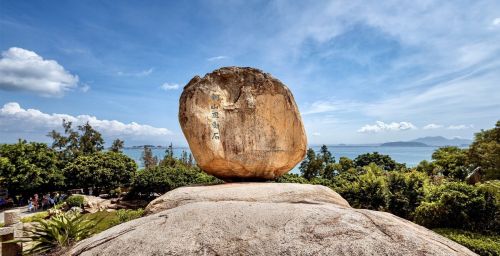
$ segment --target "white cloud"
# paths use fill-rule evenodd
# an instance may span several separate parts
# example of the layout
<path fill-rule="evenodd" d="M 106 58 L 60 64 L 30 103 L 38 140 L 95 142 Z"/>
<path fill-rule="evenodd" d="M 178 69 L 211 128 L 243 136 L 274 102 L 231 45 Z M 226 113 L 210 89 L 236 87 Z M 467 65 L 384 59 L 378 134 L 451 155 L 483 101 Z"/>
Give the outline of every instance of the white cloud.
<path fill-rule="evenodd" d="M 301 112 L 302 115 L 307 115 L 323 113 L 338 111 L 337 112 L 343 111 L 341 112 L 347 112 L 351 111 L 360 105 L 359 103 L 346 101 L 336 101 L 338 100 L 328 101 L 320 100 L 314 102 L 306 107 L 306 110 Z"/>
<path fill-rule="evenodd" d="M 91 87 L 89 85 L 85 84 L 83 84 L 80 88 L 81 91 L 85 93 L 85 92 L 89 91 Z"/>
<path fill-rule="evenodd" d="M 492 23 L 494 26 L 500 26 L 500 16 L 499 18 L 495 18 Z"/>
<path fill-rule="evenodd" d="M 376 121 L 376 124 L 372 125 L 365 125 L 358 130 L 359 133 L 376 133 L 386 131 L 402 131 L 412 129 L 418 129 L 412 123 L 408 122 L 399 122 L 385 123 L 381 121 Z"/>
<path fill-rule="evenodd" d="M 171 90 L 176 90 L 180 87 L 179 84 L 173 83 L 165 83 L 160 86 L 161 89 L 166 91 Z"/>
<path fill-rule="evenodd" d="M 226 59 L 229 57 L 226 56 L 217 56 L 213 57 L 207 58 L 207 61 L 214 61 Z"/>
<path fill-rule="evenodd" d="M 460 125 L 451 125 L 447 127 L 447 129 L 454 130 L 461 130 L 473 128 L 475 127 L 472 125 L 466 125 L 462 124 Z"/>
<path fill-rule="evenodd" d="M 430 116 L 439 116 L 442 122 L 455 123 L 479 117 L 489 119 L 498 117 L 500 113 L 500 93 L 491 93 L 497 91 L 500 79 L 500 73 L 488 72 L 483 70 L 449 81 L 441 82 L 423 89 L 409 90 L 399 94 L 390 96 L 377 102 L 367 104 L 361 109 L 365 114 L 377 118 L 383 119 L 394 118 L 401 119 L 411 115 L 413 119 L 425 120 Z"/>
<path fill-rule="evenodd" d="M 66 70 L 54 60 L 48 60 L 44 59 L 35 52 L 20 48 L 13 47 L 3 52 L 0 61 L 0 89 L 7 90 L 29 91 L 37 93 L 43 96 L 62 96 L 64 92 L 77 87 L 78 81 L 78 76 L 73 75 Z"/>
<path fill-rule="evenodd" d="M 153 68 L 149 68 L 151 69 L 144 70 L 137 72 L 124 72 L 120 71 L 116 73 L 120 76 L 124 76 L 143 77 L 148 76 L 153 73 L 154 69 Z"/>
<path fill-rule="evenodd" d="M 16 102 L 11 102 L 5 104 L 0 110 L 0 131 L 7 132 L 47 132 L 53 129 L 60 129 L 63 119 L 71 122 L 75 125 L 80 125 L 88 122 L 97 130 L 105 136 L 124 137 L 149 137 L 162 136 L 172 134 L 172 132 L 165 128 L 159 128 L 148 125 L 140 124 L 133 122 L 127 124 L 114 120 L 101 120 L 94 116 L 86 115 L 82 115 L 74 116 L 66 114 L 48 114 L 36 109 L 24 109 Z"/>
<path fill-rule="evenodd" d="M 429 124 L 423 127 L 424 130 L 434 129 L 438 129 L 443 127 L 443 125 L 436 124 L 430 123 L 432 124 Z"/>
<path fill-rule="evenodd" d="M 313 136 L 321 136 L 321 133 L 317 132 L 313 132 L 312 135 Z"/>

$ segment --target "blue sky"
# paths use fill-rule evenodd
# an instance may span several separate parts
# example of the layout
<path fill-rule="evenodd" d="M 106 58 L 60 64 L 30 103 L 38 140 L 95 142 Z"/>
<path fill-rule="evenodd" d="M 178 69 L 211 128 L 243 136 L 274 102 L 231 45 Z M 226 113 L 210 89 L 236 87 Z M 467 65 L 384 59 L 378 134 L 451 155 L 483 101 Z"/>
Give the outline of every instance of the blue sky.
<path fill-rule="evenodd" d="M 310 144 L 369 143 L 412 139 L 424 136 L 473 137 L 474 132 L 492 127 L 500 117 L 500 1 L 488 1 L 237 1 L 0 1 L 0 142 L 15 142 L 19 137 L 39 141 L 50 141 L 45 135 L 49 130 L 59 127 L 62 117 L 78 123 L 88 121 L 105 135 L 108 142 L 115 138 L 123 138 L 128 146 L 146 143 L 186 145 L 177 118 L 178 100 L 184 86 L 194 75 L 203 75 L 222 66 L 252 66 L 270 73 L 290 87 L 299 106 Z"/>

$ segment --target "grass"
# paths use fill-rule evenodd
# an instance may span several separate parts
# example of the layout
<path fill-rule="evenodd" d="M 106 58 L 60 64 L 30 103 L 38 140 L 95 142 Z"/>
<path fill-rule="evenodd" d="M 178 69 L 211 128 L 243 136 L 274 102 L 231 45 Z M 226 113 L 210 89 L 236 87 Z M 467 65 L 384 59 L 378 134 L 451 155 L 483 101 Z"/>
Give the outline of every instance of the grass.
<path fill-rule="evenodd" d="M 36 220 L 43 219 L 47 218 L 48 214 L 48 212 L 46 211 L 42 212 L 41 212 L 22 218 L 21 217 L 21 222 L 26 223 L 30 222 L 34 222 Z"/>
<path fill-rule="evenodd" d="M 96 234 L 112 227 L 119 224 L 141 217 L 143 213 L 142 208 L 137 210 L 121 210 L 109 212 L 105 211 L 102 211 L 91 214 L 85 214 L 84 219 L 97 221 L 97 224 L 93 227 L 94 234 Z"/>
<path fill-rule="evenodd" d="M 483 256 L 500 255 L 500 235 L 496 234 L 490 235 L 481 234 L 457 229 L 434 229 L 433 231 L 450 239 L 458 243 Z"/>
<path fill-rule="evenodd" d="M 98 222 L 93 228 L 93 233 L 95 234 L 99 233 L 116 225 L 116 223 L 117 225 L 119 220 L 116 211 L 110 212 L 104 211 L 100 211 L 100 212 L 85 214 L 83 218 L 89 220 L 99 221 Z"/>

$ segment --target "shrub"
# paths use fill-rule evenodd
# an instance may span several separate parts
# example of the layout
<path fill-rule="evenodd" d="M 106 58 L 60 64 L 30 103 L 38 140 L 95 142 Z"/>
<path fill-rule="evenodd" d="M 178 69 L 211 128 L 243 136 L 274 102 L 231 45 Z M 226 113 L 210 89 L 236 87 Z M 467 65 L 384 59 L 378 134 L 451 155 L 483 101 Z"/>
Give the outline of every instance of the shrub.
<path fill-rule="evenodd" d="M 83 215 L 75 214 L 63 214 L 52 217 L 51 219 L 47 220 L 38 219 L 32 229 L 24 231 L 29 235 L 20 239 L 22 243 L 29 243 L 27 254 L 42 254 L 49 253 L 69 247 L 76 242 L 85 238 L 92 234 L 91 230 L 95 223 L 95 222 L 83 219 Z"/>
<path fill-rule="evenodd" d="M 336 189 L 351 205 L 352 207 L 378 210 L 382 210 L 386 207 L 387 201 L 387 186 L 385 178 L 382 174 L 383 170 L 382 168 L 373 163 L 363 168 L 366 173 L 358 176 L 354 182 L 346 182 Z"/>
<path fill-rule="evenodd" d="M 458 243 L 467 247 L 471 250 L 483 256 L 500 255 L 500 237 L 498 234 L 494 235 L 487 235 L 475 233 L 470 232 L 461 230 L 453 229 L 434 229 L 435 232 L 440 234 Z"/>
<path fill-rule="evenodd" d="M 437 166 L 440 171 L 444 176 L 452 179 L 461 181 L 465 179 L 469 172 L 467 154 L 467 150 L 463 149 L 453 146 L 445 146 L 447 147 L 442 147 L 436 150 L 432 155 L 433 162 L 435 166 Z"/>
<path fill-rule="evenodd" d="M 499 229 L 494 225 L 498 216 L 499 207 L 493 194 L 477 187 L 458 182 L 449 182 L 431 188 L 424 201 L 421 205 L 416 208 L 415 215 L 415 221 L 419 224 L 432 228 L 455 228 L 469 230 L 488 230 Z"/>
<path fill-rule="evenodd" d="M 40 212 L 23 218 L 22 217 L 20 221 L 24 223 L 35 222 L 42 220 L 48 217 L 49 215 L 49 213 L 47 212 Z"/>
<path fill-rule="evenodd" d="M 279 177 L 275 180 L 278 183 L 296 183 L 305 184 L 309 183 L 309 181 L 303 177 L 296 174 L 290 173 L 292 174 L 285 174 Z"/>
<path fill-rule="evenodd" d="M 378 152 L 374 152 L 372 153 L 368 153 L 360 155 L 354 159 L 354 165 L 358 167 L 363 167 L 367 166 L 372 163 L 376 164 L 377 165 L 383 169 L 387 171 L 395 170 L 399 170 L 405 167 L 403 164 L 400 164 L 393 160 L 390 156 L 386 155 L 379 154 Z"/>
<path fill-rule="evenodd" d="M 140 170 L 137 175 L 132 185 L 131 194 L 143 194 L 150 195 L 154 193 L 158 193 L 162 194 L 178 187 L 194 184 L 215 184 L 223 182 L 212 176 L 208 175 L 197 168 L 187 167 L 171 167 L 157 166 L 152 168 Z"/>
<path fill-rule="evenodd" d="M 69 207 L 70 208 L 74 207 L 78 207 L 83 208 L 85 201 L 84 197 L 81 195 L 72 195 L 67 198 L 65 202 L 66 202 Z"/>
<path fill-rule="evenodd" d="M 81 155 L 71 162 L 67 164 L 63 171 L 66 179 L 66 183 L 68 187 L 82 187 L 86 188 L 93 187 L 95 192 L 99 192 L 99 189 L 113 189 L 122 186 L 129 186 L 137 169 L 137 165 L 134 160 L 121 153 L 109 152 L 98 152 L 87 155 Z"/>
<path fill-rule="evenodd" d="M 144 210 L 142 209 L 133 210 L 127 209 L 128 210 L 122 209 L 121 209 L 117 211 L 116 214 L 118 218 L 118 223 L 115 224 L 118 224 L 123 223 L 140 217 L 144 214 Z"/>
<path fill-rule="evenodd" d="M 416 171 L 413 171 L 408 173 L 394 172 L 390 172 L 387 177 L 388 199 L 387 210 L 394 214 L 407 219 L 412 219 L 414 211 L 420 204 L 423 201 L 429 181 L 427 175 Z"/>

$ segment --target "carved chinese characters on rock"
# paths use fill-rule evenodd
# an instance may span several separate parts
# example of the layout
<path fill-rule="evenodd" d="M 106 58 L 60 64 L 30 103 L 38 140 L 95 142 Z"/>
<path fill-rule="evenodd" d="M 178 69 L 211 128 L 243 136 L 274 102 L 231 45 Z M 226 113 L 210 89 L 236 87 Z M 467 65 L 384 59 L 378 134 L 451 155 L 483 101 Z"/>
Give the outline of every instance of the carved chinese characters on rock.
<path fill-rule="evenodd" d="M 212 132 L 211 139 L 214 140 L 220 140 L 219 120 L 220 102 L 220 95 L 216 94 L 211 94 L 210 114 L 211 128 Z"/>

